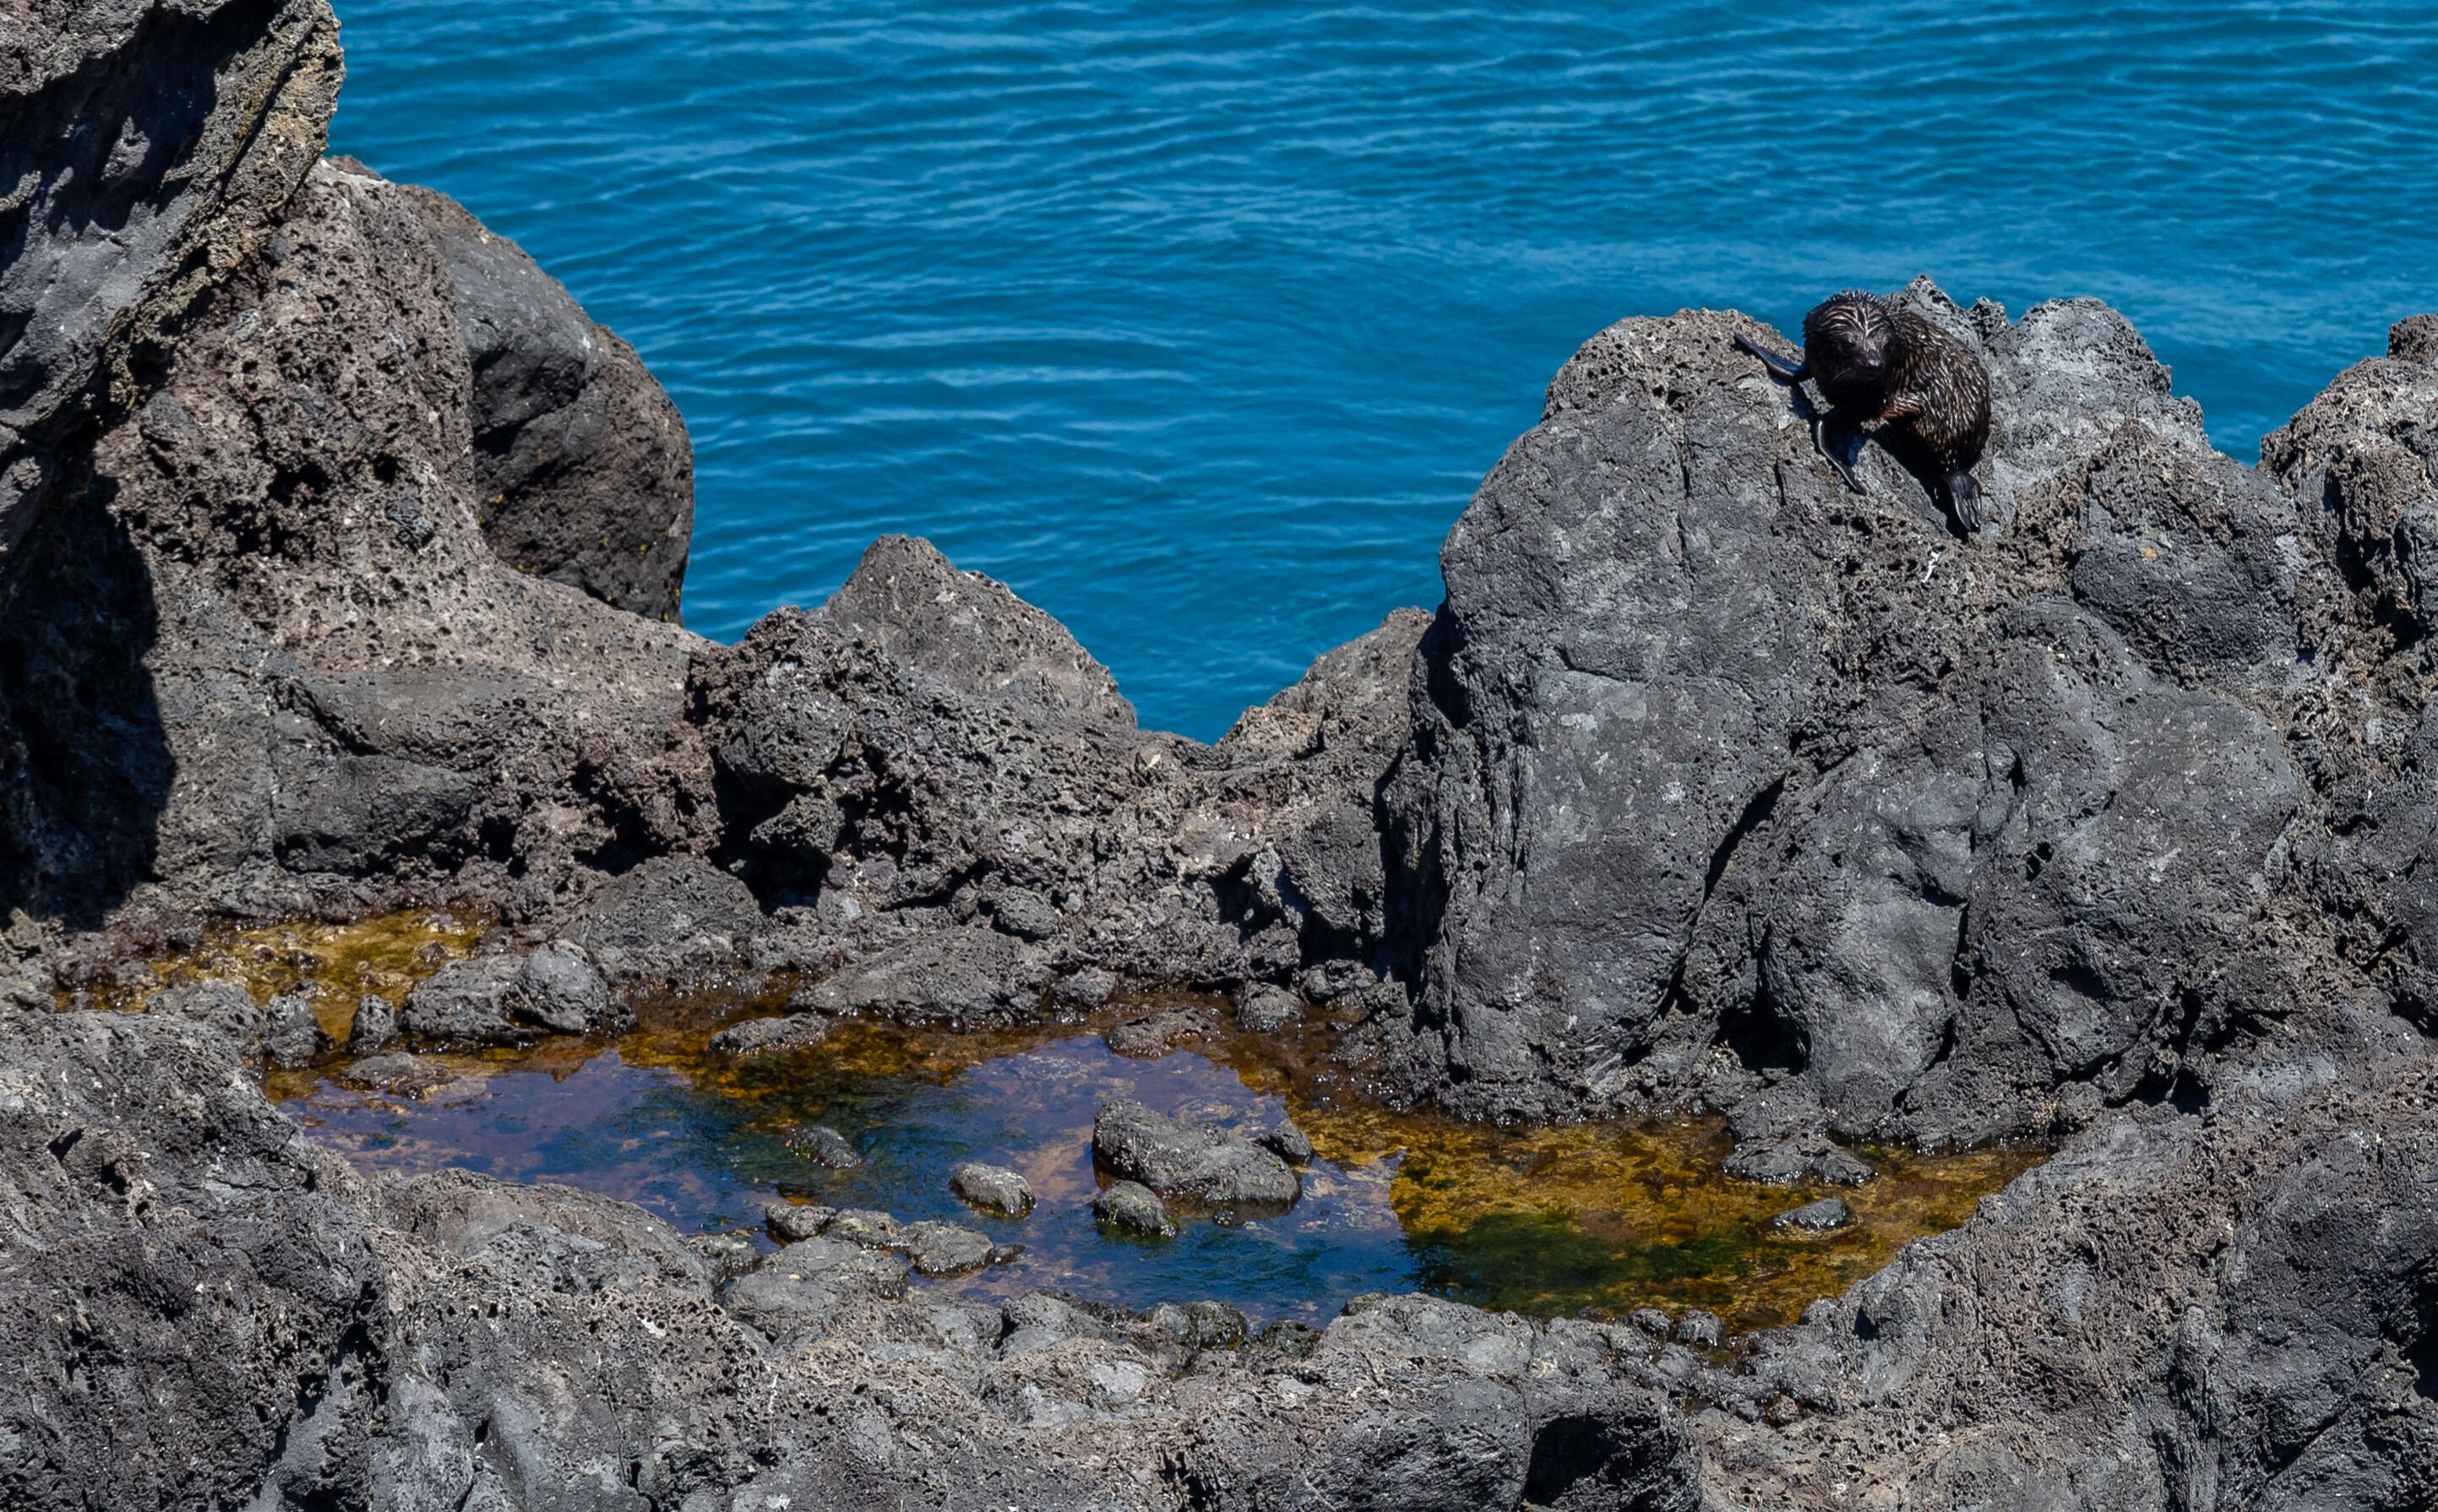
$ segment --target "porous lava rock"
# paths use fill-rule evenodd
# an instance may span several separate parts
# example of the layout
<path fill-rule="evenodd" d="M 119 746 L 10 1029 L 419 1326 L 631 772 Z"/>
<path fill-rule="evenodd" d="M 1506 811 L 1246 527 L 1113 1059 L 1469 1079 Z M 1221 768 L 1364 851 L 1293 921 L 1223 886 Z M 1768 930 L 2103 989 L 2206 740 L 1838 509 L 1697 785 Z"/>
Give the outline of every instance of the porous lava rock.
<path fill-rule="evenodd" d="M 2433 1357 L 2432 735 L 2438 327 L 2415 316 L 2265 443 L 2256 471 L 2217 454 L 2136 332 L 2095 301 L 1962 309 L 1924 281 L 1897 296 L 1983 359 L 1996 400 L 1984 482 L 1997 522 L 1967 542 L 1881 448 L 1848 494 L 1811 448 L 1801 403 L 1732 349 L 1757 324 L 1711 310 L 1622 322 L 1584 344 L 1447 539 L 1440 611 L 1400 610 L 1207 745 L 1140 730 L 1114 680 L 1055 621 L 916 539 L 884 536 L 827 605 L 779 610 L 729 648 L 671 624 L 690 509 L 682 427 L 631 355 L 521 254 L 441 198 L 319 153 L 341 64 L 320 0 L 36 0 L 0 37 L 10 196 L 0 231 L 0 1502 L 12 1507 L 730 1505 L 1823 1507 L 2421 1506 L 2438 1495 Z M 988 1246 L 969 1229 L 798 1205 L 771 1217 L 781 1253 L 687 1242 L 640 1207 L 454 1171 L 371 1187 L 263 1099 L 258 1065 L 327 1054 L 309 999 L 207 984 L 126 1015 L 51 1010 L 210 919 L 344 918 L 411 904 L 487 910 L 500 933 L 407 994 L 407 1037 L 464 1046 L 614 1024 L 642 991 L 777 986 L 822 1011 L 992 1029 L 1104 1004 L 1122 984 L 1225 992 L 1263 1034 L 1303 1013 L 1348 1083 L 1487 1118 L 1724 1110 L 1743 1174 L 1809 1184 L 1860 1174 L 1842 1139 L 2058 1138 L 2058 1156 L 1798 1323 L 1717 1353 L 1709 1314 L 1534 1322 L 1423 1297 L 1359 1297 L 1323 1330 L 1246 1343 L 1215 1303 L 1137 1314 L 1042 1293 L 994 1304 L 908 1281 L 896 1245 L 957 1271 Z M 1110 1120 L 1109 1150 L 1198 1203 L 1257 1203 L 1296 1178 L 1267 1149 L 1139 1111 Z M 417 1068 L 397 1056 L 353 1073 L 403 1090 Z"/>
<path fill-rule="evenodd" d="M 1124 1180 L 1138 1182 L 1164 1198 L 1179 1198 L 1209 1208 L 1284 1209 L 1300 1196 L 1300 1180 L 1277 1152 L 1217 1125 L 1168 1117 L 1131 1099 L 1117 1099 L 1100 1107 L 1095 1117 L 1091 1143 L 1096 1162 Z"/>
<path fill-rule="evenodd" d="M 2049 1129 L 2061 1086 L 2089 1082 L 2108 1104 L 2293 1090 L 2421 1047 L 2398 965 L 2365 948 L 2358 903 L 2390 851 L 2349 816 L 2418 805 L 2425 781 L 2403 752 L 2426 653 L 2374 626 L 2406 578 L 2356 585 L 2358 540 L 2389 539 L 2427 473 L 2407 415 L 2429 413 L 2430 369 L 2403 357 L 2365 363 L 2277 439 L 2258 473 L 2210 449 L 2195 409 L 2123 319 L 2093 300 L 1960 309 L 1921 280 L 1899 297 L 1969 343 L 1991 371 L 1999 420 L 1984 469 L 2001 529 L 1972 542 L 1952 537 L 1916 479 L 1874 450 L 1856 496 L 1815 456 L 1798 409 L 1729 345 L 1752 322 L 1710 310 L 1621 322 L 1586 343 L 1551 384 L 1543 418 L 1491 472 L 1441 553 L 1449 594 L 1415 665 L 1413 741 L 1383 794 L 1418 1003 L 1404 1073 L 1418 1091 L 1469 1116 L 1548 1116 L 1801 1091 L 1829 1131 L 1947 1143 Z M 2356 475 L 2361 507 L 2325 507 Z M 2364 736 L 2397 755 L 2363 763 Z"/>
<path fill-rule="evenodd" d="M 147 384 L 150 364 L 175 341 L 208 290 L 274 237 L 279 211 L 319 155 L 344 71 L 335 19 L 325 0 L 39 0 L 15 9 L 0 44 L 0 175 L 11 185 L 0 216 L 0 595 L 23 578 L 19 549 L 73 471 L 80 431 L 98 415 L 130 404 Z"/>
<path fill-rule="evenodd" d="M 692 452 L 681 416 L 627 342 L 591 320 L 565 289 L 513 242 L 490 231 L 452 200 L 431 189 L 406 185 L 401 191 L 422 222 L 450 281 L 474 382 L 470 413 L 478 517 L 486 537 L 502 558 L 521 569 L 579 589 L 600 601 L 657 620 L 677 622 L 693 518 Z"/>

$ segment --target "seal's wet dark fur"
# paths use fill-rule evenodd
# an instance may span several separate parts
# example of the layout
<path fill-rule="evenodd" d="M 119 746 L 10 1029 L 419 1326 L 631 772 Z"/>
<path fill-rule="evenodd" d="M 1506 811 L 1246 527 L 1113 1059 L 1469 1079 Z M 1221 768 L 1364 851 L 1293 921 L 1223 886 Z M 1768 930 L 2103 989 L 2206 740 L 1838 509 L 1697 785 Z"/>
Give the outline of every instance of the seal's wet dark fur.
<path fill-rule="evenodd" d="M 1894 428 L 1929 462 L 1934 494 L 1967 534 L 1979 529 L 1985 515 L 1980 486 L 1971 472 L 1987 444 L 1990 416 L 1988 374 L 1970 349 L 1928 320 L 1864 291 L 1839 292 L 1813 309 L 1804 319 L 1805 361 L 1795 365 L 1739 334 L 1734 344 L 1762 360 L 1774 378 L 1790 385 L 1813 380 L 1831 408 L 1812 420 L 1814 440 L 1850 487 L 1861 490 L 1845 455 L 1860 427 L 1874 420 Z"/>

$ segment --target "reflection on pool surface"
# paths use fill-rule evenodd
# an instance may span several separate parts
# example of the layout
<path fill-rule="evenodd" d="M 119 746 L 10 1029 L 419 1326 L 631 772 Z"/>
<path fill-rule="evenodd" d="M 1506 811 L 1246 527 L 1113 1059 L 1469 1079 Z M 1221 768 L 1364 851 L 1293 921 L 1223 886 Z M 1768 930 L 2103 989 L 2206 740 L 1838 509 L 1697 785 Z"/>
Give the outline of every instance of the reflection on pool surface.
<path fill-rule="evenodd" d="M 1725 1178 L 1718 1164 L 1730 1146 L 1719 1120 L 1504 1131 L 1361 1104 L 1337 1093 L 1319 1056 L 1326 1029 L 1284 1041 L 1228 1032 L 1151 1061 L 1118 1057 L 1098 1037 L 1105 1018 L 1006 1034 L 955 1035 L 850 1022 L 810 1052 L 738 1064 L 706 1052 L 710 1033 L 736 1015 L 663 1009 L 616 1043 L 556 1041 L 524 1053 L 436 1058 L 456 1079 L 421 1101 L 354 1089 L 323 1072 L 274 1076 L 272 1089 L 308 1126 L 371 1173 L 466 1166 L 507 1179 L 565 1182 L 640 1203 L 686 1232 L 756 1228 L 763 1203 L 784 1196 L 961 1222 L 1025 1249 L 1014 1262 L 940 1284 L 995 1296 L 1055 1287 L 1131 1307 L 1215 1297 L 1253 1317 L 1318 1321 L 1362 1292 L 1422 1290 L 1534 1313 L 1705 1306 L 1739 1330 L 1782 1323 L 1883 1264 L 1905 1240 L 1962 1222 L 1976 1200 L 2041 1158 L 2025 1146 L 1935 1157 L 1870 1149 L 1883 1175 L 1864 1187 L 1836 1190 L 1856 1211 L 1855 1226 L 1827 1237 L 1794 1238 L 1768 1228 L 1769 1216 L 1832 1190 L 1765 1189 Z M 1095 1230 L 1090 1129 L 1100 1104 L 1122 1095 L 1172 1114 L 1256 1129 L 1292 1116 L 1316 1145 L 1301 1201 L 1289 1214 L 1233 1225 L 1191 1218 L 1165 1242 L 1119 1238 Z M 1022 1221 L 975 1213 L 948 1192 L 947 1173 L 970 1158 L 1021 1170 L 1039 1201 Z M 862 1167 L 832 1172 L 790 1146 L 789 1135 L 814 1123 L 839 1129 L 867 1157 Z"/>

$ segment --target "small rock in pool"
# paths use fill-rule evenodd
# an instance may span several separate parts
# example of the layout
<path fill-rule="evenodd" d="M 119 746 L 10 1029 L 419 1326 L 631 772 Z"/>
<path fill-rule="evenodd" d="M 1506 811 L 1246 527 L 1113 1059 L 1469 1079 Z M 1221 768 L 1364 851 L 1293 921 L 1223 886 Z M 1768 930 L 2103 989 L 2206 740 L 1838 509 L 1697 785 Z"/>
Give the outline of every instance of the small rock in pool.
<path fill-rule="evenodd" d="M 306 1067 L 335 1046 L 327 1034 L 320 1027 L 309 997 L 298 993 L 273 997 L 263 1010 L 268 1021 L 260 1040 L 264 1057 L 271 1065 L 291 1069 Z"/>
<path fill-rule="evenodd" d="M 958 1167 L 950 1177 L 950 1189 L 964 1202 L 980 1210 L 1009 1217 L 1022 1217 L 1034 1206 L 1035 1198 L 1024 1177 L 1016 1171 L 977 1162 L 967 1162 Z"/>
<path fill-rule="evenodd" d="M 864 1159 L 849 1141 L 836 1130 L 823 1126 L 812 1126 L 796 1132 L 787 1138 L 786 1143 L 789 1149 L 820 1165 L 835 1169 L 854 1169 L 864 1164 Z"/>
<path fill-rule="evenodd" d="M 1780 1140 L 1749 1140 L 1739 1143 L 1723 1164 L 1730 1176 L 1769 1186 L 1794 1187 L 1814 1183 L 1853 1186 L 1867 1183 L 1877 1175 L 1876 1169 L 1818 1134 Z"/>
<path fill-rule="evenodd" d="M 956 1275 L 978 1270 L 991 1262 L 998 1252 L 989 1237 L 969 1228 L 936 1221 L 920 1221 L 900 1229 L 895 1247 L 902 1247 L 908 1254 L 916 1272 L 927 1276 L 941 1277 Z"/>
<path fill-rule="evenodd" d="M 1236 1011 L 1238 1028 L 1253 1032 L 1275 1033 L 1292 1025 L 1299 1015 L 1299 1004 L 1292 993 L 1272 984 L 1255 983 L 1246 987 Z"/>
<path fill-rule="evenodd" d="M 1291 1166 L 1300 1167 L 1308 1165 L 1315 1156 L 1315 1149 L 1309 1137 L 1292 1121 L 1283 1120 L 1253 1137 L 1254 1142 L 1272 1152 Z"/>
<path fill-rule="evenodd" d="M 763 1209 L 767 1228 L 783 1243 L 800 1242 L 822 1234 L 838 1215 L 838 1210 L 829 1206 L 773 1201 Z"/>
<path fill-rule="evenodd" d="M 1172 1238 L 1178 1229 L 1158 1197 L 1143 1185 L 1130 1181 L 1121 1181 L 1103 1190 L 1092 1204 L 1097 1221 L 1125 1232 L 1150 1237 Z"/>
<path fill-rule="evenodd" d="M 517 974 L 516 984 L 520 996 L 515 1015 L 558 1033 L 581 1034 L 613 1018 L 607 982 L 583 946 L 562 940 L 548 941 L 528 954 Z"/>
<path fill-rule="evenodd" d="M 1273 1211 L 1288 1208 L 1300 1197 L 1300 1183 L 1294 1170 L 1273 1152 L 1213 1124 L 1188 1122 L 1159 1115 L 1135 1099 L 1120 1099 L 1104 1105 L 1096 1116 L 1093 1135 L 1094 1154 L 1113 1175 L 1140 1183 L 1161 1196 L 1183 1198 L 1213 1209 L 1224 1206 Z"/>
<path fill-rule="evenodd" d="M 348 1054 L 360 1057 L 374 1055 L 395 1043 L 398 1035 L 395 1008 L 379 995 L 362 995 L 352 1018 L 346 1048 Z"/>
<path fill-rule="evenodd" d="M 1630 1316 L 1631 1324 L 1657 1340 L 1666 1341 L 1674 1330 L 1674 1320 L 1664 1310 L 1654 1308 L 1646 1307 L 1634 1310 Z"/>
<path fill-rule="evenodd" d="M 406 1097 L 422 1097 L 450 1080 L 450 1074 L 424 1059 L 402 1050 L 372 1056 L 358 1062 L 340 1074 L 342 1079 L 350 1084 Z"/>
<path fill-rule="evenodd" d="M 1170 1009 L 1111 1028 L 1104 1036 L 1105 1045 L 1115 1053 L 1136 1059 L 1152 1059 L 1167 1054 L 1181 1044 L 1207 1037 L 1215 1031 L 1216 1026 L 1207 1014 L 1192 1010 Z"/>
<path fill-rule="evenodd" d="M 1217 1301 L 1206 1300 L 1192 1304 L 1185 1310 L 1189 1326 L 1186 1342 L 1197 1348 L 1211 1349 L 1237 1348 L 1245 1343 L 1248 1332 L 1246 1317 L 1238 1310 Z"/>
<path fill-rule="evenodd" d="M 1722 1320 L 1714 1313 L 1700 1310 L 1687 1311 L 1676 1327 L 1676 1336 L 1681 1343 L 1705 1347 L 1716 1347 L 1722 1334 Z"/>
<path fill-rule="evenodd" d="M 713 1052 L 737 1058 L 791 1053 L 816 1046 L 827 1039 L 831 1022 L 822 1014 L 804 1012 L 746 1020 L 722 1029 L 712 1037 L 708 1046 Z"/>
<path fill-rule="evenodd" d="M 1813 1233 L 1825 1233 L 1850 1225 L 1855 1220 L 1849 1205 L 1834 1197 L 1820 1200 L 1775 1215 L 1770 1221 L 1772 1227 Z"/>

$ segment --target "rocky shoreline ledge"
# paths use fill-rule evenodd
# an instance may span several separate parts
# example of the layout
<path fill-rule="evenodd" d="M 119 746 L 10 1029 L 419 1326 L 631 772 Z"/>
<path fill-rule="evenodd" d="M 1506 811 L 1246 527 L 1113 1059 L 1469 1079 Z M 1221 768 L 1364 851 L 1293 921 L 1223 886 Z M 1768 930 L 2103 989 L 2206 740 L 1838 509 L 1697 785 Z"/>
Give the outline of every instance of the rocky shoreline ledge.
<path fill-rule="evenodd" d="M 1140 729 L 1110 676 L 1051 619 L 914 539 L 884 537 L 827 605 L 777 611 L 729 648 L 677 624 L 692 499 L 682 424 L 631 351 L 459 206 L 321 152 L 343 62 L 324 0 L 43 0 L 3 24 L 0 396 L 0 1503 L 29 1507 L 1982 1507 L 2422 1506 L 2438 1494 L 2438 1183 L 2429 972 L 2438 956 L 2429 557 L 2438 533 L 2438 317 L 2414 316 L 2265 443 L 2257 469 L 2217 454 L 2134 329 L 2095 301 L 1960 308 L 1924 280 L 1899 296 L 1982 355 L 1996 393 L 1985 531 L 1963 540 L 1883 453 L 1844 493 L 1780 391 L 1730 348 L 1758 325 L 1721 311 L 1623 321 L 1584 343 L 1447 538 L 1438 612 L 1400 611 L 1207 745 Z M 163 992 L 141 1012 L 99 1011 L 216 922 L 351 918 L 405 906 L 463 908 L 493 926 L 352 1048 L 509 1044 L 607 1028 L 645 990 L 773 995 L 801 1037 L 843 1015 L 980 1028 L 1023 1023 L 1160 983 L 1230 993 L 1249 1029 L 1313 1004 L 1348 1080 L 1376 1097 L 1499 1121 L 1726 1113 L 1747 1178 L 1852 1179 L 1851 1141 L 2056 1140 L 2056 1157 L 1797 1325 L 1712 1348 L 1627 1322 L 1529 1321 L 1422 1297 L 1357 1299 L 1322 1332 L 1244 1334 L 1208 1308 L 1122 1311 L 1050 1294 L 986 1308 L 901 1285 L 872 1250 L 815 1234 L 753 1263 L 606 1198 L 447 1173 L 373 1186 L 265 1100 L 257 1068 L 343 1054 L 310 1004 Z"/>

